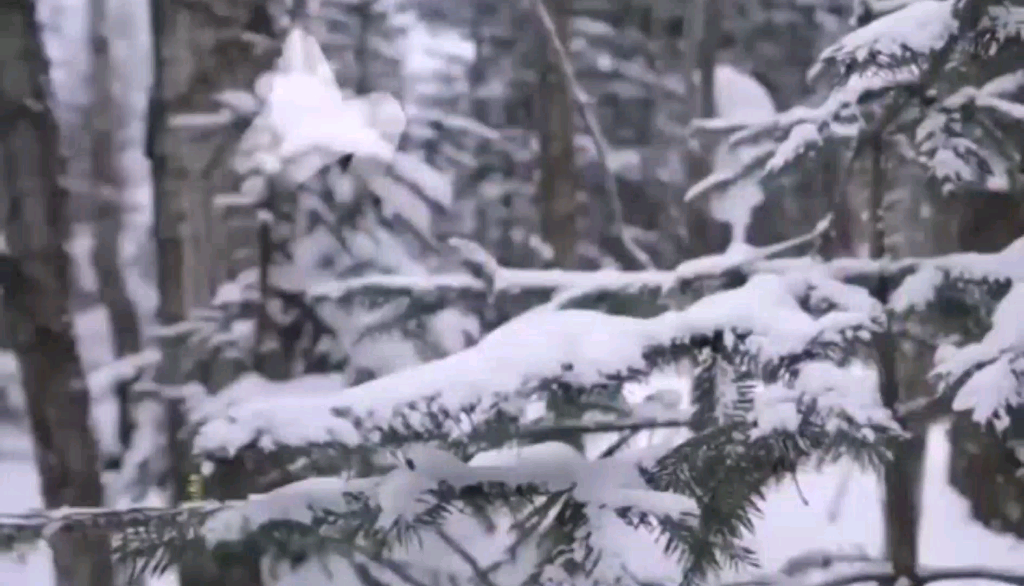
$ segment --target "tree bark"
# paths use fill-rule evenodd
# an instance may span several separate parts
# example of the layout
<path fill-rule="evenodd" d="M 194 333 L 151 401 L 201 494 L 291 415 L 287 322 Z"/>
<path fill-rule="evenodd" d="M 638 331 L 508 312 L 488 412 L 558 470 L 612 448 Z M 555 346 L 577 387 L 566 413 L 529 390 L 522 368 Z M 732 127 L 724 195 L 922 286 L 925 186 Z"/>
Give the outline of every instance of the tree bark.
<path fill-rule="evenodd" d="M 35 17 L 35 1 L 19 0 L 0 4 L 0 18 L 6 34 L 0 36 L 0 55 L 3 60 L 2 93 L 5 123 L 0 134 L 7 209 L 7 236 L 14 268 L 4 287 L 4 307 L 13 328 L 13 338 L 23 378 L 45 506 L 49 508 L 103 505 L 97 445 L 90 426 L 90 398 L 75 345 L 69 304 L 71 267 L 65 245 L 69 230 L 69 195 L 60 180 L 64 172 L 57 125 L 48 103 L 52 94 L 45 57 Z M 109 586 L 113 575 L 109 546 L 105 535 L 86 534 L 57 534 L 51 539 L 58 586 Z"/>
<path fill-rule="evenodd" d="M 719 42 L 722 9 L 720 3 L 725 0 L 694 0 L 686 18 L 685 79 L 688 84 L 688 112 L 691 119 L 715 117 L 714 83 L 716 54 Z M 711 217 L 707 210 L 692 207 L 686 212 L 687 256 L 696 257 L 722 251 L 729 243 L 728 229 Z M 705 154 L 689 149 L 686 164 L 687 182 L 692 185 L 705 177 L 712 171 L 710 158 Z"/>
<path fill-rule="evenodd" d="M 1024 537 L 1024 479 L 1016 475 L 1022 463 L 1002 438 L 971 420 L 969 414 L 957 414 L 950 428 L 951 460 L 949 480 L 952 486 L 968 500 L 973 516 L 987 527 Z M 976 252 L 997 252 L 1024 234 L 1024 208 L 1018 198 L 1001 195 L 971 193 L 963 196 L 955 211 L 956 238 L 961 250 Z"/>
<path fill-rule="evenodd" d="M 259 22 L 257 10 L 265 10 L 260 0 L 203 0 L 187 3 L 164 0 L 151 0 L 155 56 L 154 83 L 150 103 L 147 151 L 151 159 L 155 202 L 154 228 L 158 247 L 158 286 L 160 293 L 158 321 L 166 327 L 186 321 L 189 310 L 208 301 L 212 291 L 208 270 L 194 270 L 205 265 L 199 258 L 211 258 L 214 251 L 201 249 L 209 239 L 186 233 L 191 219 L 188 208 L 199 195 L 207 202 L 212 197 L 210 177 L 212 155 L 223 150 L 222 137 L 199 142 L 189 130 L 170 127 L 169 122 L 176 114 L 216 111 L 215 94 L 223 89 L 252 89 L 257 75 L 269 68 L 278 52 L 278 43 L 263 30 L 250 30 L 249 24 Z M 184 563 L 180 568 L 180 583 L 192 586 L 259 586 L 259 559 L 255 554 L 249 559 L 219 566 L 209 557 Z M 187 474 L 192 471 L 189 446 L 180 436 L 182 416 L 180 403 L 171 401 L 169 431 L 174 451 L 176 499 L 186 499 Z M 163 343 L 163 359 L 157 373 L 157 382 L 173 387 L 185 382 L 181 366 L 184 341 L 180 336 L 167 336 Z M 208 495 L 214 498 L 244 498 L 245 478 L 235 478 L 231 486 L 220 487 L 211 480 Z"/>
<path fill-rule="evenodd" d="M 564 268 L 576 266 L 578 234 L 577 218 L 576 173 L 574 146 L 575 112 L 569 82 L 559 69 L 557 48 L 546 42 L 546 58 L 542 60 L 537 97 L 540 132 L 540 175 L 537 194 L 541 209 L 541 235 L 553 249 L 555 265 Z M 562 46 L 569 46 L 570 20 L 573 0 L 545 0 Z"/>
<path fill-rule="evenodd" d="M 114 91 L 115 82 L 110 52 L 108 0 L 91 0 L 91 37 L 93 78 L 92 83 L 92 105 L 90 118 L 92 191 L 89 204 L 92 209 L 94 244 L 92 259 L 97 277 L 99 299 L 108 312 L 116 359 L 140 352 L 141 340 L 139 321 L 125 282 L 120 252 L 125 196 L 125 174 L 120 166 L 116 137 L 120 129 L 127 121 L 123 110 L 126 106 L 119 103 Z M 118 382 L 115 390 L 119 407 L 119 437 L 123 451 L 127 448 L 130 438 L 131 410 L 128 383 Z"/>
<path fill-rule="evenodd" d="M 924 448 L 924 433 L 919 433 L 894 445 L 892 460 L 885 465 L 883 472 L 884 495 L 885 547 L 897 578 L 904 577 L 917 584 L 918 529 L 920 514 L 921 465 Z M 879 260 L 890 254 L 886 247 L 885 196 L 888 190 L 885 160 L 886 145 L 882 136 L 868 137 L 869 172 L 868 202 L 868 256 Z M 900 377 L 900 350 L 895 334 L 888 328 L 875 336 L 875 346 L 879 367 L 879 388 L 883 405 L 892 410 L 901 401 L 907 399 Z M 886 279 L 881 279 L 873 296 L 883 303 L 888 303 L 891 291 Z"/>

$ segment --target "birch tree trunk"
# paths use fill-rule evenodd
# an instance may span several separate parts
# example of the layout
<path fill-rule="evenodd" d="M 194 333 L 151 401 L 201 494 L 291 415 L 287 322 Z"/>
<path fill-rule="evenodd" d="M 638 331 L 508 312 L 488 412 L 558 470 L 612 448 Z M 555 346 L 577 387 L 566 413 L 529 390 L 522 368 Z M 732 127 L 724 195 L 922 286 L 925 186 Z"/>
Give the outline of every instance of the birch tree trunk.
<path fill-rule="evenodd" d="M 52 97 L 46 61 L 35 16 L 35 2 L 28 0 L 0 3 L 0 19 L 5 34 L 0 35 L 0 50 L 5 126 L 0 137 L 8 215 L 6 225 L 12 265 L 11 278 L 4 286 L 4 307 L 13 328 L 13 339 L 23 378 L 45 506 L 50 509 L 67 506 L 101 506 L 103 498 L 96 441 L 90 428 L 90 399 L 75 344 L 69 305 L 71 262 L 64 246 L 69 232 L 69 194 L 60 181 L 64 171 L 57 126 L 48 102 Z M 58 534 L 51 538 L 57 586 L 110 586 L 112 577 L 112 565 L 106 536 Z"/>
<path fill-rule="evenodd" d="M 134 305 L 128 293 L 121 261 L 120 246 L 126 196 L 125 174 L 120 166 L 116 137 L 121 127 L 127 123 L 126 105 L 119 102 L 114 91 L 115 86 L 109 37 L 109 0 L 90 0 L 91 45 L 93 62 L 92 103 L 90 119 L 92 191 L 89 203 L 92 211 L 94 242 L 92 258 L 97 277 L 99 298 L 108 311 L 116 359 L 139 352 L 141 343 L 139 322 Z M 116 389 L 119 411 L 119 438 L 123 449 L 127 448 L 130 438 L 131 410 L 127 383 L 119 382 Z"/>
<path fill-rule="evenodd" d="M 540 136 L 540 177 L 537 188 L 537 196 L 541 210 L 541 235 L 553 249 L 556 266 L 570 268 L 576 266 L 578 237 L 576 183 L 576 170 L 574 150 L 575 111 L 569 83 L 558 66 L 559 55 L 551 43 L 546 43 L 546 58 L 542 58 L 536 99 Z M 562 46 L 569 46 L 570 20 L 573 0 L 545 0 Z"/>

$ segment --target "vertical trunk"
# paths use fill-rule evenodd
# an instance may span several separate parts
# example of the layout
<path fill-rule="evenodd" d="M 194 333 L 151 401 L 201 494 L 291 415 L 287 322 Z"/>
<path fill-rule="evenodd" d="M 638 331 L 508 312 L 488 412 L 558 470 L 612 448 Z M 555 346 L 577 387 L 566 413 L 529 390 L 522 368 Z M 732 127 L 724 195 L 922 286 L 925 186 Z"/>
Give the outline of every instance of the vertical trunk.
<path fill-rule="evenodd" d="M 283 186 L 273 179 L 269 181 L 271 193 L 260 210 L 259 243 L 260 256 L 259 267 L 259 286 L 261 301 L 257 327 L 258 336 L 254 364 L 256 371 L 271 380 L 281 380 L 303 374 L 295 369 L 295 358 L 302 350 L 300 341 L 307 315 L 295 306 L 304 300 L 293 300 L 293 304 L 286 304 L 287 293 L 295 284 L 288 281 L 302 272 L 290 270 L 296 261 L 292 251 L 298 216 L 299 186 Z M 316 176 L 310 182 L 318 182 L 320 176 Z"/>
<path fill-rule="evenodd" d="M 154 191 L 154 227 L 158 250 L 158 285 L 160 296 L 158 319 L 163 327 L 178 324 L 188 317 L 190 293 L 187 270 L 188 244 L 183 231 L 186 221 L 189 190 L 197 188 L 189 163 L 191 145 L 167 126 L 170 115 L 209 107 L 212 91 L 210 75 L 219 71 L 225 73 L 213 78 L 248 88 L 261 65 L 252 53 L 238 53 L 218 44 L 217 31 L 229 26 L 217 18 L 211 23 L 202 21 L 185 6 L 168 0 L 151 0 L 155 66 L 148 118 L 147 153 L 151 160 Z M 209 557 L 183 564 L 180 569 L 180 583 L 192 586 L 259 586 L 258 557 L 218 568 Z M 180 401 L 171 401 L 169 417 L 169 430 L 174 462 L 174 490 L 176 500 L 183 500 L 187 492 L 187 473 L 192 470 L 187 442 L 179 435 L 184 421 Z M 168 335 L 163 340 L 163 359 L 156 375 L 158 383 L 175 387 L 185 381 L 181 364 L 185 340 L 179 335 Z M 233 3 L 225 13 L 236 22 L 239 33 L 256 2 Z M 211 485 L 209 497 L 228 498 L 245 496 L 240 490 L 228 494 Z M 226 66 L 234 59 L 233 67 Z M 244 482 L 240 476 L 235 482 Z"/>
<path fill-rule="evenodd" d="M 885 542 L 887 554 L 893 565 L 896 578 L 909 578 L 913 584 L 917 584 L 917 562 L 921 467 L 925 438 L 920 434 L 894 445 L 892 460 L 886 464 L 883 472 L 884 494 Z M 886 229 L 883 213 L 886 193 L 885 144 L 881 137 L 872 137 L 869 146 L 870 168 L 868 203 L 868 250 L 870 258 L 879 259 L 886 256 Z M 880 394 L 884 406 L 892 410 L 903 399 L 898 370 L 898 344 L 895 336 L 889 328 L 875 337 L 875 347 L 878 361 Z M 891 292 L 890 285 L 883 277 L 873 294 L 880 302 L 887 303 Z"/>
<path fill-rule="evenodd" d="M 175 115 L 218 110 L 214 95 L 225 89 L 252 90 L 257 76 L 271 66 L 280 49 L 272 38 L 260 36 L 274 34 L 268 27 L 257 24 L 269 20 L 261 0 L 200 0 L 188 3 L 154 0 L 154 36 L 158 46 L 157 85 L 153 95 L 158 115 L 150 115 L 155 123 L 153 137 L 156 190 L 156 224 L 160 248 L 161 323 L 172 324 L 183 320 L 194 306 L 208 302 L 212 289 L 208 264 L 213 253 L 208 203 L 213 195 L 212 174 L 218 172 L 218 154 L 232 148 L 221 133 L 203 139 L 194 132 L 167 124 Z M 210 557 L 181 566 L 181 583 L 191 586 L 256 586 L 260 585 L 259 558 L 254 551 L 246 558 L 215 565 Z M 212 498 L 226 499 L 246 497 L 248 476 L 236 467 L 230 485 L 218 481 L 228 476 L 219 473 L 208 482 L 207 493 Z M 184 340 L 171 338 L 165 341 L 161 380 L 171 385 L 182 382 L 181 362 Z M 175 435 L 176 462 L 182 467 L 177 475 L 178 495 L 184 495 L 185 471 L 198 472 L 190 467 L 188 446 Z M 170 421 L 182 421 L 181 413 L 171 413 Z"/>
<path fill-rule="evenodd" d="M 972 421 L 969 414 L 957 414 L 949 431 L 951 450 L 950 483 L 970 502 L 972 513 L 976 519 L 990 528 L 1024 537 L 1024 478 L 1017 475 L 1021 462 L 1003 438 Z M 994 252 L 1002 249 L 1024 234 L 1024 211 L 1018 190 L 1014 197 L 984 193 L 968 193 L 960 196 L 947 217 L 955 226 L 955 239 L 959 250 L 974 252 Z M 961 73 L 967 84 L 979 87 L 996 76 L 1016 71 L 1024 57 L 1024 50 L 1017 44 L 995 56 L 982 58 Z M 1004 3 L 1014 10 L 1024 9 L 1024 0 L 1009 0 Z"/>
<path fill-rule="evenodd" d="M 0 20 L 5 34 L 0 35 L 4 95 L 13 111 L 0 141 L 5 194 L 8 199 L 7 238 L 16 270 L 4 288 L 4 310 L 13 327 L 14 344 L 23 377 L 45 507 L 102 506 L 97 445 L 90 428 L 90 399 L 75 346 L 69 305 L 71 262 L 64 247 L 69 229 L 69 195 L 59 180 L 64 171 L 56 122 L 47 102 L 52 95 L 45 58 L 35 18 L 35 2 L 23 0 L 0 4 Z M 58 534 L 51 539 L 58 586 L 109 586 L 113 574 L 108 543 L 105 536 Z"/>
<path fill-rule="evenodd" d="M 687 222 L 689 214 L 674 187 L 668 182 L 661 181 L 657 175 L 658 167 L 667 166 L 670 158 L 682 157 L 685 146 L 661 131 L 660 117 L 671 111 L 674 99 L 661 87 L 656 85 L 653 89 L 654 95 L 654 123 L 650 167 L 645 173 L 645 189 L 653 195 L 652 202 L 657 217 L 655 221 L 659 234 L 658 250 L 662 266 L 674 266 L 681 261 L 681 256 L 687 248 Z M 680 44 L 676 36 L 670 35 L 664 22 L 656 18 L 652 34 L 659 35 L 654 39 L 658 48 L 652 57 L 652 69 L 656 75 L 662 75 L 681 62 Z"/>
<path fill-rule="evenodd" d="M 372 25 L 372 8 L 370 2 L 365 2 L 354 7 L 355 19 L 358 23 L 358 33 L 355 45 L 355 53 L 354 58 L 357 69 L 357 76 L 354 87 L 356 93 L 360 95 L 371 92 L 370 63 L 370 43 L 370 29 Z"/>
<path fill-rule="evenodd" d="M 117 116 L 117 111 L 124 106 L 119 104 L 114 92 L 114 82 L 108 33 L 109 27 L 108 0 L 90 0 L 90 14 L 93 77 L 92 82 L 92 105 L 90 118 L 92 190 L 89 204 L 93 212 L 94 248 L 92 258 L 97 277 L 99 298 L 108 311 L 114 343 L 114 355 L 119 358 L 140 351 L 140 334 L 138 320 L 134 306 L 127 292 L 119 248 L 124 212 L 125 174 L 120 170 L 115 138 L 120 126 L 126 122 L 125 116 Z M 127 384 L 119 383 L 116 390 L 119 408 L 119 434 L 123 449 L 127 448 L 130 432 L 130 409 Z"/>
<path fill-rule="evenodd" d="M 955 418 L 949 432 L 951 459 L 949 478 L 950 484 L 968 500 L 973 516 L 986 527 L 1024 537 L 1024 478 L 1017 476 L 1021 462 L 1004 440 L 972 420 L 968 414 L 959 414 Z M 997 195 L 972 193 L 966 195 L 950 215 L 956 219 L 956 240 L 961 250 L 976 252 L 994 252 L 1000 250 L 1024 234 L 1024 210 L 1018 198 Z"/>
<path fill-rule="evenodd" d="M 157 249 L 157 285 L 159 296 L 157 319 L 162 327 L 167 328 L 184 321 L 186 317 L 184 282 L 184 244 L 180 228 L 183 214 L 179 200 L 170 189 L 167 171 L 170 144 L 166 133 L 167 111 L 164 73 L 166 24 L 168 0 L 151 0 L 152 38 L 154 59 L 153 80 L 147 112 L 146 154 L 150 161 L 154 202 L 153 234 Z M 174 477 L 173 490 L 175 501 L 180 501 L 184 495 L 184 471 L 187 467 L 187 449 L 182 455 L 179 434 L 182 418 L 178 402 L 172 401 L 169 411 L 169 444 L 174 452 L 172 461 L 178 469 L 172 471 Z M 161 342 L 162 359 L 155 375 L 157 384 L 172 386 L 181 384 L 183 380 L 180 364 L 182 339 L 178 337 L 164 335 Z"/>
<path fill-rule="evenodd" d="M 722 8 L 719 3 L 724 0 L 693 0 L 691 9 L 686 18 L 685 78 L 688 83 L 688 111 L 690 119 L 705 118 L 715 116 L 714 83 L 715 61 L 720 34 Z M 694 257 L 721 251 L 728 245 L 730 235 L 727 228 L 713 219 L 706 211 L 692 208 L 687 210 L 686 223 L 689 256 Z M 701 180 L 711 172 L 711 162 L 706 153 L 700 153 L 689 149 L 686 163 L 687 181 L 691 184 Z"/>
<path fill-rule="evenodd" d="M 540 149 L 540 176 L 537 195 L 541 210 L 541 234 L 554 251 L 554 263 L 560 267 L 573 267 L 576 263 L 578 233 L 577 220 L 576 173 L 574 150 L 575 115 L 569 82 L 557 64 L 558 53 L 552 43 L 546 43 L 547 58 L 542 59 L 536 103 L 539 111 Z M 569 47 L 570 18 L 572 7 L 572 0 L 545 0 L 560 40 L 565 47 Z"/>

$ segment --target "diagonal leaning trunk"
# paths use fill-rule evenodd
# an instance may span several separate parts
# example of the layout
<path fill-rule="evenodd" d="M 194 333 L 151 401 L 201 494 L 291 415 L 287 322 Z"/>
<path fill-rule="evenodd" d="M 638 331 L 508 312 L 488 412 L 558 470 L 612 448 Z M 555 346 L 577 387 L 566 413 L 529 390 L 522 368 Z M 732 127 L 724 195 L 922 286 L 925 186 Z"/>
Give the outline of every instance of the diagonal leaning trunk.
<path fill-rule="evenodd" d="M 45 506 L 51 508 L 70 506 L 102 506 L 97 445 L 90 428 L 90 400 L 75 345 L 69 305 L 71 263 L 64 246 L 69 232 L 69 194 L 60 181 L 64 170 L 56 122 L 48 103 L 51 94 L 47 65 L 35 17 L 35 1 L 17 0 L 0 3 L 0 21 L 4 35 L 0 35 L 0 59 L 4 122 L 0 145 L 7 213 L 6 226 L 10 255 L 3 288 L 3 300 L 23 378 Z M 58 586 L 110 586 L 112 573 L 109 545 L 105 536 L 85 534 L 59 534 L 51 538 Z"/>

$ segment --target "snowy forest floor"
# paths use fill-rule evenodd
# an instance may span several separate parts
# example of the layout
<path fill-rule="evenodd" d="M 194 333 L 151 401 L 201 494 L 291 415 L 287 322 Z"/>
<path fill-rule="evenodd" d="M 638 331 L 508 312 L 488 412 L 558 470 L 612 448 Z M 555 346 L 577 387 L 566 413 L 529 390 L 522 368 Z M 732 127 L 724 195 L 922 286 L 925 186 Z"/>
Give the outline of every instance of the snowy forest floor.
<path fill-rule="evenodd" d="M 882 531 L 879 483 L 873 475 L 854 472 L 836 521 L 830 524 L 828 514 L 846 472 L 845 466 L 840 465 L 818 472 L 802 472 L 797 480 L 808 502 L 804 503 L 792 481 L 776 488 L 769 496 L 764 506 L 764 515 L 758 522 L 753 544 L 760 555 L 765 569 L 775 569 L 793 555 L 809 550 L 834 549 L 862 549 L 871 554 L 879 553 Z M 922 563 L 932 566 L 984 565 L 996 568 L 1019 568 L 1024 562 L 1024 542 L 992 533 L 969 518 L 966 502 L 947 485 L 949 450 L 945 425 L 936 425 L 929 434 L 923 509 L 924 517 L 921 529 Z M 24 429 L 7 425 L 0 429 L 0 512 L 19 512 L 39 506 L 38 482 L 31 453 L 31 443 Z M 0 584 L 27 584 L 45 586 L 51 583 L 50 554 L 44 548 L 27 554 L 23 561 L 0 559 Z M 162 579 L 159 586 L 171 586 L 172 580 Z M 154 580 L 149 586 L 158 586 Z"/>

